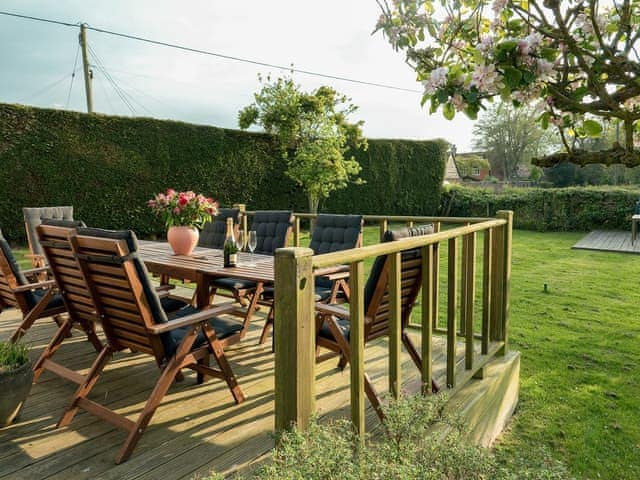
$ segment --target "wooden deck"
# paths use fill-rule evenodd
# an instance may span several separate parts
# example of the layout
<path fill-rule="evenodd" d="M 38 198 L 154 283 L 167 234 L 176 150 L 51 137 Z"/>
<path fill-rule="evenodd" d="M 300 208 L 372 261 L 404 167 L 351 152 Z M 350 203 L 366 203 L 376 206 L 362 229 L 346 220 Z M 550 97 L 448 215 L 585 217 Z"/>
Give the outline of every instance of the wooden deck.
<path fill-rule="evenodd" d="M 256 345 L 263 322 L 257 319 L 244 342 L 228 349 L 228 357 L 247 398 L 243 404 L 235 405 L 225 384 L 215 380 L 197 386 L 194 372 L 185 371 L 185 380 L 172 386 L 129 461 L 119 466 L 114 464 L 114 458 L 124 439 L 124 433 L 84 411 L 79 413 L 69 427 L 56 429 L 55 424 L 75 386 L 47 372 L 34 387 L 21 414 L 13 426 L 0 430 L 0 478 L 39 479 L 184 479 L 204 475 L 213 470 L 227 474 L 249 467 L 267 458 L 273 446 L 274 408 L 273 354 L 269 345 Z M 158 371 L 150 356 L 119 352 L 91 394 L 111 408 L 132 418 L 140 411 L 157 378 Z M 348 419 L 349 371 L 339 372 L 334 361 L 326 361 L 317 370 L 317 405 L 322 418 L 342 416 Z M 85 372 L 96 354 L 78 332 L 66 342 L 54 358 L 68 367 Z M 366 348 L 367 369 L 380 391 L 386 391 L 387 348 L 383 340 Z M 32 356 L 37 357 L 55 331 L 53 320 L 44 319 L 37 322 L 24 339 L 33 346 Z M 434 342 L 434 373 L 441 383 L 445 372 L 445 346 L 438 337 Z M 0 313 L 0 339 L 6 340 L 17 323 L 17 314 L 13 309 Z M 403 353 L 403 372 L 406 388 L 412 390 L 418 386 L 418 372 L 408 356 Z M 368 428 L 378 427 L 378 420 L 370 407 L 367 412 Z M 464 344 L 460 343 L 457 351 L 459 362 L 463 360 Z"/>
<path fill-rule="evenodd" d="M 572 249 L 580 249 L 601 251 L 614 252 L 631 253 L 640 254 L 640 235 L 632 245 L 631 240 L 631 231 L 608 231 L 598 230 L 590 233 L 574 245 Z"/>

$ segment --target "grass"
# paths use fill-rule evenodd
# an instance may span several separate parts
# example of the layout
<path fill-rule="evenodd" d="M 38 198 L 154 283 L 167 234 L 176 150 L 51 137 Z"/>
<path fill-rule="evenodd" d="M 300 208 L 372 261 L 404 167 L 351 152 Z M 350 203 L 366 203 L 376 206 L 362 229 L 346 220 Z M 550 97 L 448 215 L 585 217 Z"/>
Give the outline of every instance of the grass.
<path fill-rule="evenodd" d="M 542 233 L 514 231 L 511 295 L 510 348 L 521 351 L 521 382 L 520 401 L 515 417 L 496 447 L 497 455 L 508 465 L 539 463 L 541 452 L 566 464 L 574 476 L 586 479 L 640 479 L 640 396 L 637 391 L 640 371 L 640 257 L 634 255 L 571 250 L 571 246 L 583 236 L 578 233 Z M 365 244 L 377 243 L 378 231 L 374 226 L 365 230 Z M 442 303 L 441 316 L 447 312 Z"/>

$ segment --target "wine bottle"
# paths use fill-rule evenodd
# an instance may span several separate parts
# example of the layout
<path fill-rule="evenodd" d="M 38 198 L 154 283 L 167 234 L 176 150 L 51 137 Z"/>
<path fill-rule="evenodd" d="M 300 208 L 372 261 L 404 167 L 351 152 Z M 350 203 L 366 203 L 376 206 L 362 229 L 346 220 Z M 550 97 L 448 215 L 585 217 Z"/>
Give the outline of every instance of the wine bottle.
<path fill-rule="evenodd" d="M 233 230 L 233 218 L 227 218 L 227 222 L 226 235 L 224 244 L 223 248 L 224 254 L 224 268 L 237 266 L 238 254 L 238 250 L 235 241 Z"/>

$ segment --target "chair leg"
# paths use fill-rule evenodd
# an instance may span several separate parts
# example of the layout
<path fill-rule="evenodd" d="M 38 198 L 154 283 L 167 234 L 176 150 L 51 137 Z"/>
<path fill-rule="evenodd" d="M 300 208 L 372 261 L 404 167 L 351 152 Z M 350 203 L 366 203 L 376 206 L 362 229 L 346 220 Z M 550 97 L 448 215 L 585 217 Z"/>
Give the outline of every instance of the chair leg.
<path fill-rule="evenodd" d="M 271 307 L 268 313 L 266 321 L 264 326 L 259 340 L 259 344 L 265 343 L 269 333 L 272 329 L 274 325 L 274 306 Z"/>
<path fill-rule="evenodd" d="M 198 360 L 198 364 L 208 366 L 210 365 L 210 355 L 208 354 L 202 358 Z M 200 370 L 197 370 L 197 384 L 201 384 L 204 382 L 205 376 Z"/>
<path fill-rule="evenodd" d="M 422 359 L 415 346 L 410 338 L 405 331 L 402 334 L 402 341 L 409 354 L 417 368 L 421 371 L 422 367 Z M 434 380 L 432 378 L 431 382 L 432 386 L 432 392 L 436 394 L 439 390 L 439 388 Z"/>
<path fill-rule="evenodd" d="M 87 336 L 87 340 L 92 344 L 97 353 L 101 351 L 103 347 L 102 343 L 99 339 L 95 331 L 95 323 L 87 320 L 82 319 L 79 323 L 80 326 Z"/>
<path fill-rule="evenodd" d="M 33 324 L 40 316 L 49 302 L 53 295 L 53 289 L 48 289 L 41 299 L 24 317 L 22 322 L 19 327 L 15 330 L 10 339 L 10 343 L 15 343 L 22 338 Z"/>
<path fill-rule="evenodd" d="M 56 332 L 50 343 L 49 343 L 33 366 L 34 376 L 34 382 L 38 380 L 39 376 L 43 373 L 44 369 L 43 364 L 44 366 L 45 361 L 52 357 L 57 350 L 58 350 L 65 338 L 68 338 L 68 335 L 72 327 L 71 317 L 68 317 Z"/>
<path fill-rule="evenodd" d="M 243 393 L 231 368 L 226 358 L 223 347 L 219 340 L 217 338 L 213 329 L 210 325 L 204 323 L 203 329 L 211 351 L 222 373 L 236 403 L 239 404 L 243 402 L 245 398 Z"/>
<path fill-rule="evenodd" d="M 90 369 L 84 381 L 78 388 L 74 394 L 71 401 L 56 426 L 56 428 L 67 426 L 72 420 L 79 408 L 78 403 L 82 398 L 86 398 L 89 393 L 99 378 L 107 363 L 111 360 L 113 353 L 111 346 L 107 344 L 100 352 Z"/>
<path fill-rule="evenodd" d="M 179 346 L 175 354 L 170 360 L 163 371 L 147 401 L 133 428 L 130 430 L 126 440 L 116 457 L 116 464 L 120 464 L 128 459 L 135 448 L 139 440 L 144 433 L 157 408 L 183 366 L 182 364 L 184 359 L 191 349 L 196 338 L 198 329 L 192 328 L 185 336 Z"/>

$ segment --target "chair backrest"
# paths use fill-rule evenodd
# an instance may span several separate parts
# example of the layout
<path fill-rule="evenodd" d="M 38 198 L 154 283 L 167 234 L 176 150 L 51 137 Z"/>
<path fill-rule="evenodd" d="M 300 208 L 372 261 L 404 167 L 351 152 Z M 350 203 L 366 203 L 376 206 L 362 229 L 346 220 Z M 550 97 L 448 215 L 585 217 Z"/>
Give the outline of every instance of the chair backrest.
<path fill-rule="evenodd" d="M 378 337 L 388 335 L 389 330 L 390 310 L 389 282 L 390 258 L 387 255 L 376 257 L 365 287 L 365 310 L 368 320 L 365 326 L 365 342 Z M 408 324 L 412 309 L 421 286 L 422 278 L 422 264 L 421 249 L 417 248 L 403 251 L 401 255 L 401 321 L 404 329 Z M 418 227 L 405 228 L 395 231 L 386 231 L 382 241 L 393 241 L 408 237 L 425 235 L 433 233 L 433 225 L 426 225 Z"/>
<path fill-rule="evenodd" d="M 257 241 L 257 246 L 254 253 L 268 255 L 273 255 L 276 249 L 286 247 L 292 228 L 293 213 L 289 211 L 255 211 L 250 229 L 256 231 Z"/>
<path fill-rule="evenodd" d="M 27 284 L 27 280 L 21 272 L 10 246 L 0 230 L 0 305 L 12 307 L 19 307 L 24 311 L 28 309 L 27 302 L 24 296 L 17 295 L 12 291 L 18 286 Z"/>
<path fill-rule="evenodd" d="M 314 254 L 322 254 L 355 248 L 361 245 L 363 218 L 361 215 L 347 215 L 319 214 L 316 219 L 311 241 L 309 246 L 314 252 Z"/>
<path fill-rule="evenodd" d="M 78 228 L 76 233 L 70 236 L 71 246 L 88 287 L 108 341 L 114 350 L 122 350 L 127 348 L 154 355 L 159 364 L 164 360 L 164 347 L 161 339 L 149 334 L 147 329 L 154 324 L 165 323 L 169 320 L 161 306 L 161 302 L 150 281 L 146 267 L 137 255 L 138 243 L 135 234 L 131 231 L 113 231 L 90 228 Z"/>
<path fill-rule="evenodd" d="M 236 231 L 240 220 L 240 210 L 236 208 L 231 209 L 227 208 L 221 208 L 211 222 L 207 222 L 202 229 L 198 242 L 198 246 L 202 247 L 219 249 L 223 248 L 226 235 L 226 224 L 227 218 L 233 218 Z"/>
<path fill-rule="evenodd" d="M 45 219 L 36 229 L 37 238 L 43 250 L 44 255 L 58 287 L 67 311 L 72 318 L 78 320 L 82 319 L 91 322 L 95 321 L 97 316 L 95 307 L 83 276 L 79 268 L 72 251 L 69 236 L 78 229 L 86 226 L 83 221 Z"/>
<path fill-rule="evenodd" d="M 73 206 L 62 206 L 60 207 L 23 207 L 23 212 L 28 243 L 32 254 L 43 255 L 43 251 L 38 241 L 36 230 L 37 226 L 41 224 L 43 219 L 68 220 L 73 220 Z"/>

